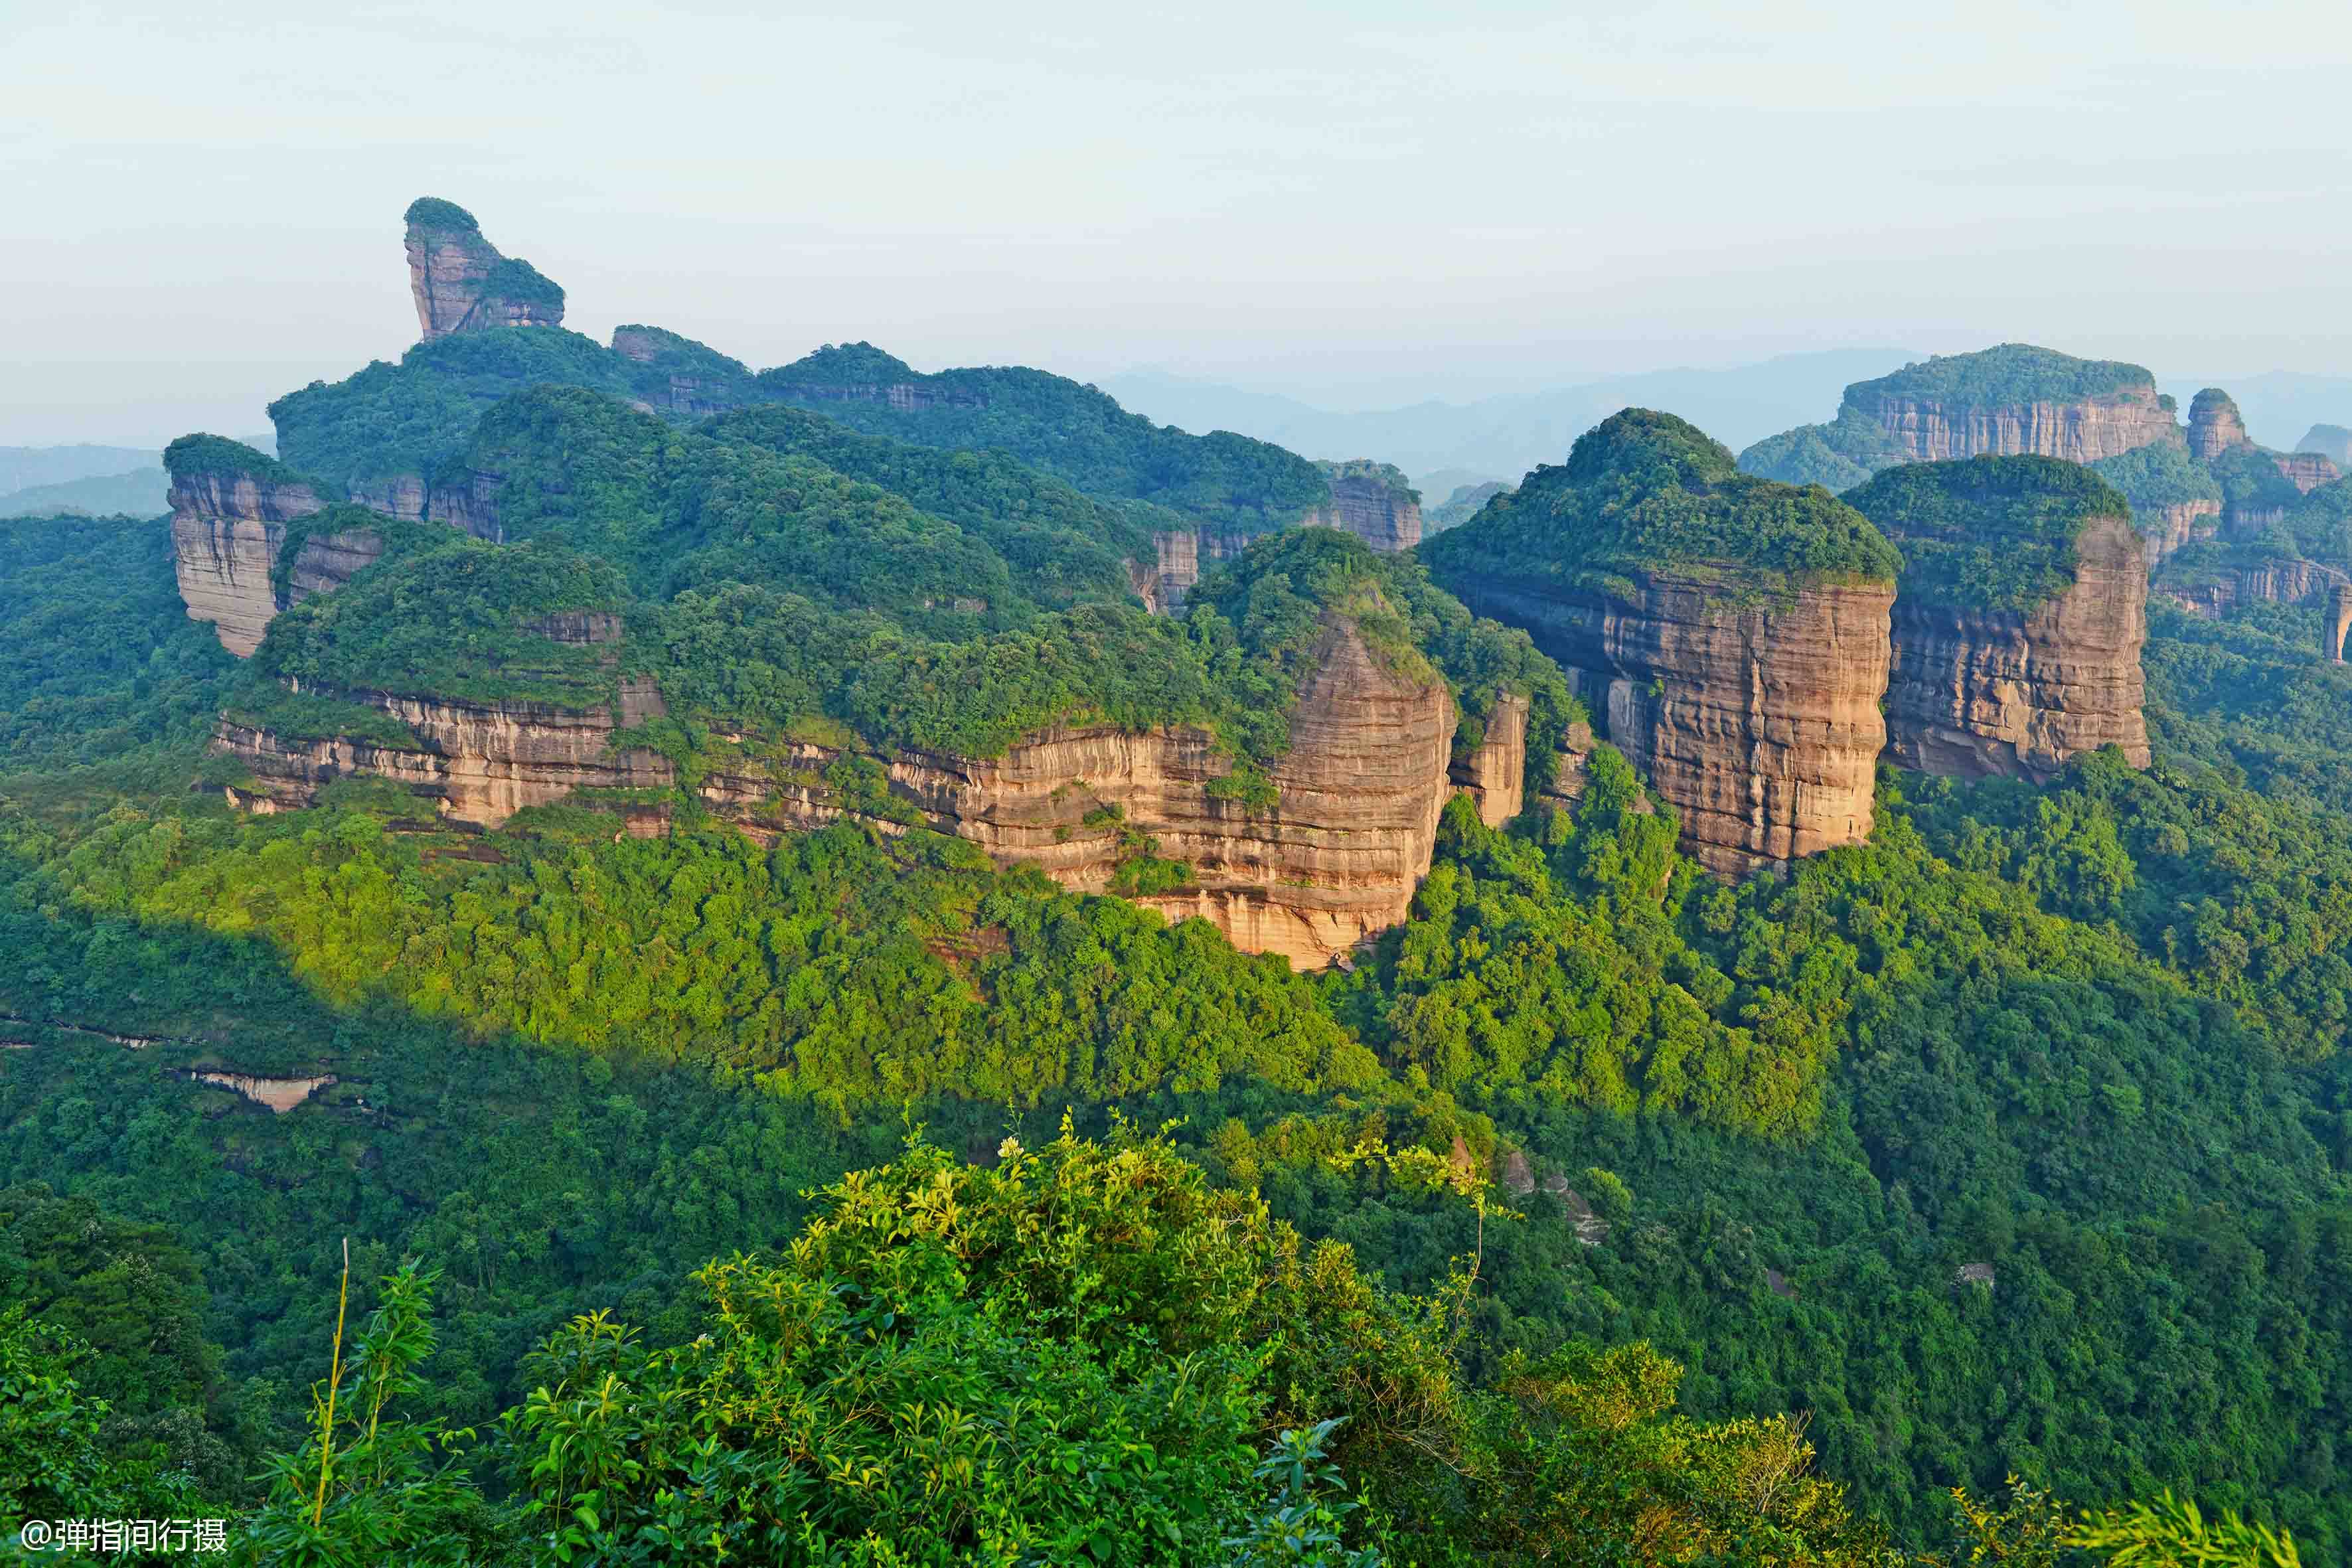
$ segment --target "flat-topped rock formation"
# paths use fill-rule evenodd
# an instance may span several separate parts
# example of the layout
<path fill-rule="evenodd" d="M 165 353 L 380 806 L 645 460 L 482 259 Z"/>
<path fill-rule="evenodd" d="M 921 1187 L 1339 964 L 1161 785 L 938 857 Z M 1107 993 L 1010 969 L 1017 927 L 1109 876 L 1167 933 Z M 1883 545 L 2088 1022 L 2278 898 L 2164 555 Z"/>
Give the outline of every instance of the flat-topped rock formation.
<path fill-rule="evenodd" d="M 1842 492 L 1889 466 L 1981 456 L 2037 455 L 2087 464 L 2159 442 L 2179 444 L 2182 438 L 2171 399 L 2159 394 L 2148 370 L 2126 363 L 2084 360 L 2032 345 L 2011 343 L 1968 354 L 1936 357 L 1881 378 L 1847 386 L 1837 417 L 1827 425 L 1802 426 L 1757 443 L 1740 455 L 1740 466 L 1748 472 L 1790 483 L 1821 483 Z"/>
<path fill-rule="evenodd" d="M 1898 556 L 1864 517 L 1826 496 L 1738 474 L 1728 451 L 1674 416 L 1630 409 L 1580 437 L 1564 467 L 1538 468 L 1515 492 L 1491 500 L 1476 520 L 1431 539 L 1420 552 L 1435 579 L 1479 614 L 1518 626 L 1570 673 L 1603 737 L 1627 755 L 1678 814 L 1685 849 L 1711 869 L 1732 876 L 1865 837 L 1872 827 L 1874 770 L 1886 736 L 1879 707 L 1890 670 L 1888 628 Z"/>
<path fill-rule="evenodd" d="M 2147 559 L 2124 497 L 2090 471 L 2048 458 L 1983 458 L 1890 469 L 1845 497 L 1905 552 L 1892 616 L 1893 662 L 1886 700 L 1889 758 L 1906 769 L 1961 776 L 2003 774 L 2047 780 L 2079 754 L 2114 744 L 2135 767 L 2149 761 L 2141 658 L 2146 636 Z"/>
<path fill-rule="evenodd" d="M 506 258 L 484 237 L 473 215 L 452 203 L 426 196 L 413 203 L 405 211 L 405 249 L 421 337 L 427 342 L 456 333 L 513 327 L 561 325 L 563 313 L 563 290 L 522 259 Z"/>

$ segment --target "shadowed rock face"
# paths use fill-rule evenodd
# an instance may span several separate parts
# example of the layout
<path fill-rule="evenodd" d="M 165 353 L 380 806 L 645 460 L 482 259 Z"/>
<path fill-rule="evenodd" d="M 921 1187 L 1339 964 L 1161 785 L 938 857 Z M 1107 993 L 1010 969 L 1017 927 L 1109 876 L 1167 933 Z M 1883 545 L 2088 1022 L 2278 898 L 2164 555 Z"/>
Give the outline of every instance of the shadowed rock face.
<path fill-rule="evenodd" d="M 1456 717 L 1443 680 L 1423 684 L 1386 670 L 1348 623 L 1329 623 L 1292 718 L 1292 748 L 1268 771 L 1280 798 L 1261 812 L 1209 793 L 1234 765 L 1206 730 L 1186 725 L 1130 733 L 1104 726 L 1048 731 L 989 759 L 916 752 L 877 755 L 893 796 L 934 828 L 970 839 L 1003 864 L 1030 861 L 1072 889 L 1104 891 L 1146 837 L 1155 856 L 1191 866 L 1191 884 L 1137 900 L 1174 918 L 1203 916 L 1246 951 L 1279 952 L 1298 968 L 1317 967 L 1403 918 L 1431 858 L 1440 813 L 1454 786 L 1448 766 Z M 405 721 L 421 742 L 412 749 L 350 740 L 297 741 L 224 720 L 215 744 L 245 761 L 256 781 L 240 803 L 263 811 L 307 804 L 331 779 L 354 773 L 387 777 L 436 801 L 449 820 L 488 826 L 581 787 L 667 788 L 676 782 L 671 763 L 649 751 L 612 752 L 612 731 L 660 711 L 658 693 L 646 685 L 624 685 L 621 711 L 574 711 L 520 702 L 488 706 L 389 694 L 352 694 Z M 759 837 L 817 826 L 852 810 L 824 781 L 839 751 L 802 742 L 768 763 L 716 767 L 698 787 L 711 811 Z M 1490 749 L 1524 751 L 1525 713 L 1491 726 Z"/>
<path fill-rule="evenodd" d="M 405 249 L 422 340 L 428 342 L 457 332 L 507 327 L 560 325 L 563 316 L 563 292 L 526 263 L 507 258 L 483 237 L 472 216 L 451 204 L 426 197 L 412 205 L 406 215 Z"/>
<path fill-rule="evenodd" d="M 2141 541 L 2125 518 L 2095 519 L 2077 539 L 2074 585 L 2030 612 L 1941 605 L 1904 586 L 1892 614 L 1893 668 L 1887 694 L 1888 755 L 1898 766 L 1933 773 L 1969 776 L 2001 774 L 2047 780 L 2079 753 L 2114 743 L 2136 768 L 2149 763 L 2140 656 L 2146 637 L 2147 564 Z"/>
<path fill-rule="evenodd" d="M 1486 579 L 1449 584 L 1475 612 L 1525 627 L 1541 649 L 1564 666 L 1602 731 L 1677 811 L 1685 848 L 1712 871 L 1735 876 L 1867 837 L 1872 826 L 1875 762 L 1886 741 L 1879 703 L 1888 680 L 1891 584 L 1824 584 L 1800 588 L 1782 605 L 1744 608 L 1708 593 L 1719 584 L 1664 572 L 1644 575 L 1630 598 Z"/>

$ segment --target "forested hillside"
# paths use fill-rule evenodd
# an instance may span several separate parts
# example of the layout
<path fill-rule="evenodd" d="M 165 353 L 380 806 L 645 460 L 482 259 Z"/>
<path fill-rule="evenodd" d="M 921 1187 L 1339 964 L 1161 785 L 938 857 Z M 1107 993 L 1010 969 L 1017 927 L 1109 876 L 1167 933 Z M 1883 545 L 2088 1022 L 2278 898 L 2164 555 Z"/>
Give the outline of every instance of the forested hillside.
<path fill-rule="evenodd" d="M 2238 591 L 2159 603 L 2145 662 L 2155 761 L 2086 748 L 2028 780 L 1871 773 L 1898 578 L 1986 616 L 2071 593 L 2084 529 L 2174 488 L 2252 520 L 2195 553 L 2344 550 L 2343 496 L 2227 443 L 2196 465 L 2000 457 L 1885 473 L 1853 505 L 1751 474 L 1685 420 L 1629 409 L 1415 556 L 1296 521 L 1330 495 L 1325 470 L 1276 447 L 1152 426 L 1087 386 L 1020 367 L 923 374 L 863 342 L 761 373 L 656 328 L 623 327 L 609 349 L 561 329 L 562 291 L 433 201 L 411 210 L 418 347 L 275 405 L 284 464 L 208 436 L 173 444 L 174 517 L 0 522 L 0 1520 L 221 1517 L 257 1563 L 1828 1563 L 2194 1561 L 2329 1561 L 2352 1543 L 2352 728 L 2315 605 Z M 1682 852 L 1673 792 L 1591 732 L 1667 690 L 1474 614 L 1438 583 L 1621 598 L 1634 576 L 1672 576 L 1654 610 L 1727 705 L 1766 713 L 1755 649 L 1804 596 L 1853 635 L 1798 659 L 1874 650 L 1878 684 L 1834 712 L 1855 755 L 1845 837 L 1708 868 Z M 2127 371 L 2010 352 L 1909 372 L 1885 396 L 2014 399 L 2044 385 L 2169 421 Z M 1171 540 L 1209 558 L 1167 596 Z M 246 626 L 234 658 L 196 609 Z"/>
<path fill-rule="evenodd" d="M 1352 972 L 1307 979 L 1214 935 L 992 868 L 953 841 L 843 827 L 761 848 L 725 828 L 617 840 L 595 803 L 525 816 L 488 837 L 442 831 L 412 801 L 352 785 L 315 812 L 248 819 L 186 793 L 205 691 L 223 698 L 226 659 L 179 613 L 152 524 L 20 542 L 8 591 L 59 606 L 39 639 L 11 635 L 10 668 L 61 668 L 131 729 L 27 731 L 5 784 L 5 1034 L 0 1131 L 24 1215 L 71 1195 L 140 1241 L 199 1294 L 142 1310 L 223 1347 L 215 1373 L 65 1307 L 97 1260 L 54 1257 L 56 1224 L 11 1219 L 11 1299 L 100 1349 L 74 1368 L 83 1392 L 138 1416 L 93 1438 L 120 1486 L 181 1486 L 241 1506 L 262 1452 L 299 1447 L 299 1387 L 324 1374 L 343 1234 L 355 1238 L 353 1323 L 414 1298 L 373 1284 L 413 1255 L 433 1272 L 436 1337 L 402 1418 L 478 1426 L 556 1374 L 527 1352 L 575 1313 L 604 1308 L 670 1346 L 753 1276 L 688 1277 L 709 1259 L 786 1241 L 814 1213 L 801 1191 L 895 1156 L 908 1110 L 960 1156 L 1048 1143 L 1065 1105 L 1098 1132 L 1113 1109 L 1172 1134 L 1215 1182 L 1257 1187 L 1276 1219 L 1342 1242 L 1388 1289 L 1446 1292 L 1451 1259 L 1479 1252 L 1452 1355 L 1470 1409 L 1564 1342 L 1651 1347 L 1681 1363 L 1675 1408 L 1709 1423 L 1806 1412 L 1822 1476 L 1903 1540 L 1950 1540 L 1945 1485 L 1998 1492 L 2008 1472 L 2086 1504 L 2179 1489 L 2290 1525 L 2315 1553 L 2347 1538 L 2340 1434 L 2352 1396 L 2352 1121 L 2341 1036 L 2352 1006 L 2326 733 L 2299 720 L 2342 683 L 2274 606 L 2223 623 L 2167 622 L 2149 662 L 2167 758 L 2147 775 L 2087 764 L 2053 789 L 1888 779 L 1874 843 L 1811 860 L 1789 882 L 1718 886 L 1674 855 L 1672 825 L 1604 752 L 1578 808 L 1495 832 L 1455 807 L 1412 919 Z M 1333 1527 L 1410 1556 L 1409 1518 L 1490 1542 L 1494 1515 L 1448 1515 L 1344 1426 L 1326 1443 L 1374 1507 Z M 1371 1135 L 1495 1179 L 1516 1220 L 1334 1158 Z M 282 1117 L 188 1072 L 334 1079 Z M 1232 1385 L 1253 1445 L 1292 1419 L 1245 1383 Z M 185 643 L 182 665 L 109 662 L 101 647 Z M 1183 1482 L 1245 1500 L 1249 1478 L 1215 1469 Z M 1645 1458 L 1698 1484 L 1686 1443 Z M 163 1378 L 137 1358 L 168 1353 L 198 1369 Z M 466 1514 L 495 1540 L 499 1504 Z"/>

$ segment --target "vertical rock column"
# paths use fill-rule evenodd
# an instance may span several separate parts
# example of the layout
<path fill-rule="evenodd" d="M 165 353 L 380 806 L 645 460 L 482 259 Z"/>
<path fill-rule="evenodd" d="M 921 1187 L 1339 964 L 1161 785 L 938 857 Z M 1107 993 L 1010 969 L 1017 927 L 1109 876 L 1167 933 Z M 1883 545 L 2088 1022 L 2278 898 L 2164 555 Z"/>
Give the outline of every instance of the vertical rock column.
<path fill-rule="evenodd" d="M 2347 632 L 2352 630 L 2352 584 L 2339 584 L 2333 587 L 2330 597 L 2330 616 L 2326 636 L 2326 651 L 2332 661 L 2340 664 L 2344 662 L 2344 647 Z"/>

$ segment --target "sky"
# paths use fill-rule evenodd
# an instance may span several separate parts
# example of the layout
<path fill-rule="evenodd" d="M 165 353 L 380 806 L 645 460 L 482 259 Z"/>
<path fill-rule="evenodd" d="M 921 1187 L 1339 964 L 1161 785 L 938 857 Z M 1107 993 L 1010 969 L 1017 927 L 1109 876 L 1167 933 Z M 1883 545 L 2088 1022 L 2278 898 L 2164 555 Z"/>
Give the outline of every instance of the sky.
<path fill-rule="evenodd" d="M 247 435 L 272 395 L 400 353 L 416 336 L 400 249 L 400 211 L 427 193 L 466 205 L 492 240 L 566 286 L 569 325 L 601 337 L 627 321 L 667 325 L 763 366 L 831 342 L 870 339 L 921 367 L 1020 362 L 1085 377 L 1152 367 L 1349 408 L 1469 398 L 1671 365 L 1729 366 L 1787 352 L 1892 343 L 1949 353 L 2019 339 L 2182 374 L 2352 371 L 2352 6 L 2305 0 L 1979 0 L 1964 8 L 1868 3 L 1391 4 L 998 5 L 416 4 L 360 0 L 331 6 L 0 0 L 0 165 L 11 218 L 0 231 L 0 445 L 161 440 L 194 426 Z"/>

